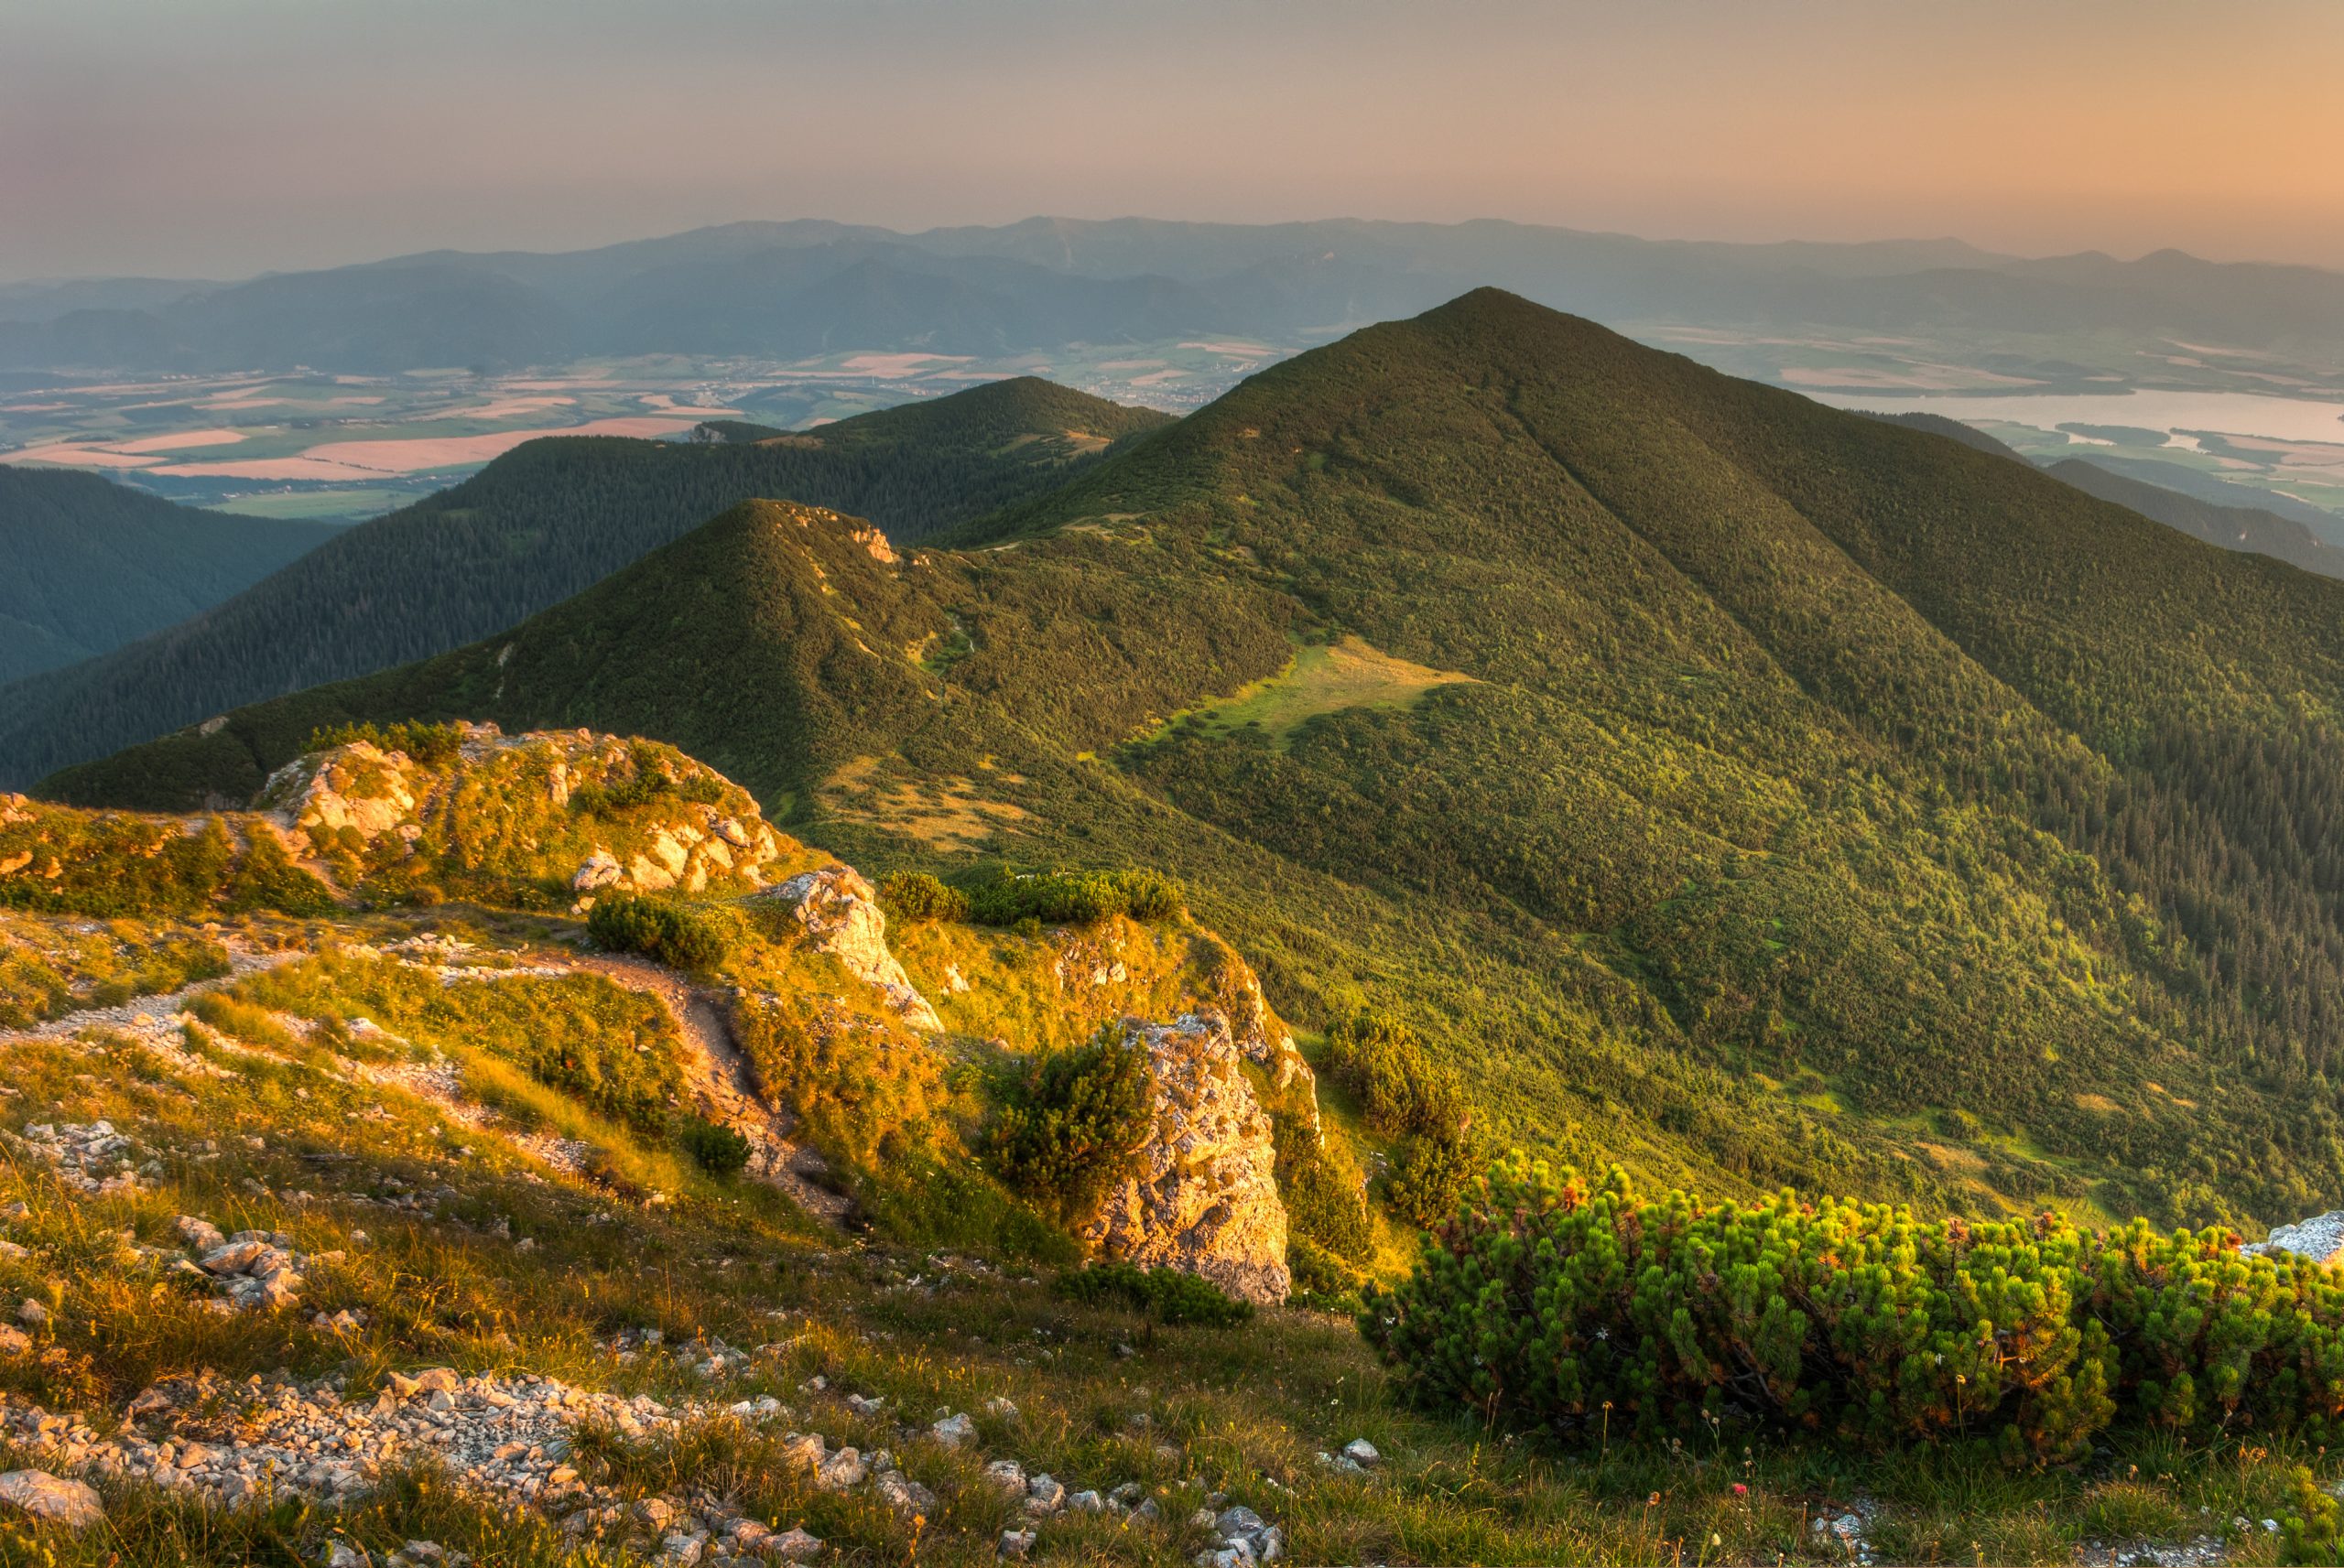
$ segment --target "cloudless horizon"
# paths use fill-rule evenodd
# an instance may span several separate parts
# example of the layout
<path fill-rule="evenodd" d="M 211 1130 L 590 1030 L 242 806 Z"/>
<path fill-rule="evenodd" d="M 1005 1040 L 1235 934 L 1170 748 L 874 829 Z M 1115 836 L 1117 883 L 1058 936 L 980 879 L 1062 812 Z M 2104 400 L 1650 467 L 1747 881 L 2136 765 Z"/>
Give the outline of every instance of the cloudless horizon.
<path fill-rule="evenodd" d="M 227 278 L 441 248 L 568 250 L 742 220 L 821 217 L 907 230 L 1050 216 L 1264 222 L 1338 216 L 1433 222 L 1492 218 L 1667 239 L 1848 241 L 1947 237 L 2019 255 L 2180 249 L 2211 258 L 2344 265 L 2344 103 L 2331 85 L 2344 59 L 2344 8 L 2316 0 L 2251 0 L 2216 12 L 2170 0 L 2080 0 L 2051 9 L 1998 0 L 1934 9 L 1820 0 L 1731 6 L 1663 0 L 1635 7 L 1491 0 L 1451 9 L 1381 0 L 1192 3 L 730 0 L 353 4 L 353 0 L 37 0 L 15 9 L 0 66 L 0 279 L 122 274 Z"/>

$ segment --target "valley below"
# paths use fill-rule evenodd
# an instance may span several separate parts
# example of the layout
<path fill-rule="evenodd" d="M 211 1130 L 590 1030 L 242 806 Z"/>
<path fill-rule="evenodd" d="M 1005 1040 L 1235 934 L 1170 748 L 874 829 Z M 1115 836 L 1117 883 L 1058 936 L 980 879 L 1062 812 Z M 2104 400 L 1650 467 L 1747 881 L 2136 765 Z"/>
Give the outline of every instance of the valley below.
<path fill-rule="evenodd" d="M 957 386 L 937 355 L 859 365 L 807 429 L 717 379 L 681 393 L 463 383 L 472 429 L 402 440 L 483 441 L 471 478 L 338 535 L 188 619 L 1 689 L 0 1106 L 0 1556 L 64 1563 L 943 1562 L 2268 1563 L 2332 1559 L 2344 1405 L 2344 1290 L 2328 1264 L 2344 1178 L 2339 1073 L 2344 592 L 2312 539 L 2233 548 L 2219 507 L 2163 523 L 1963 432 L 1859 416 L 1488 289 L 1277 359 L 1180 417 L 1026 374 Z M 518 438 L 569 419 L 672 421 L 700 438 Z M 226 453 L 123 433 L 103 445 L 139 461 Z"/>

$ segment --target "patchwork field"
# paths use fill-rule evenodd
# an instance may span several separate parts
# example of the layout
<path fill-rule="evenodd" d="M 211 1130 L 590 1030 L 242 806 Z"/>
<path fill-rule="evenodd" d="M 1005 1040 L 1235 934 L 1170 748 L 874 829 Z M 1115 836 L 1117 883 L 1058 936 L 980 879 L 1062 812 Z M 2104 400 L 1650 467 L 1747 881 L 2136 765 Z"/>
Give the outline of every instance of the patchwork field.
<path fill-rule="evenodd" d="M 355 519 L 379 514 L 443 487 L 526 440 L 564 434 L 680 439 L 703 419 L 735 418 L 782 427 L 807 427 L 1010 376 L 1034 374 L 1127 403 L 1180 410 L 1198 406 L 1289 350 L 1257 344 L 1193 342 L 982 360 L 920 352 L 842 352 L 790 363 L 661 357 L 538 368 L 515 375 L 479 375 L 453 369 L 394 375 L 172 376 L 112 383 L 16 377 L 0 395 L 0 462 L 97 470 L 174 500 L 250 514 Z"/>

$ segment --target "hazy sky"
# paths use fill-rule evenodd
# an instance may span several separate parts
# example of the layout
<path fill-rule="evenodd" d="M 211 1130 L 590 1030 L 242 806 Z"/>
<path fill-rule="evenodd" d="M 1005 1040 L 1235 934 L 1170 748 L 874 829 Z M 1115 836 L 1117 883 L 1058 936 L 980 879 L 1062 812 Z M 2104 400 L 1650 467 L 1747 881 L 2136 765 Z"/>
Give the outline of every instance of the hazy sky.
<path fill-rule="evenodd" d="M 0 277 L 99 273 L 228 276 L 442 246 L 565 248 L 745 218 L 821 216 L 907 227 L 1051 214 L 1265 220 L 1345 215 L 1443 220 L 1489 215 L 1654 235 L 1753 239 L 1954 235 L 2019 253 L 2160 248 L 2344 265 L 2344 0 L 0 0 Z"/>

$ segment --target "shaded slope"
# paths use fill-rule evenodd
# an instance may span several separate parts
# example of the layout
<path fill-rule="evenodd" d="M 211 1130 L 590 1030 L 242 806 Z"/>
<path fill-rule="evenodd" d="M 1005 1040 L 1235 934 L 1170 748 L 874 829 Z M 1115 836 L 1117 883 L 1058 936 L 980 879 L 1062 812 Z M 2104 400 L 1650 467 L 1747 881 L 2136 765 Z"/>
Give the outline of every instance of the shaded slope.
<path fill-rule="evenodd" d="M 1164 424 L 1164 416 L 1120 406 L 1039 381 L 1019 379 L 859 417 L 810 433 L 750 446 L 562 437 L 526 443 L 458 486 L 342 534 L 330 547 L 199 618 L 98 661 L 0 691 L 0 785 L 21 784 L 50 770 L 262 697 L 432 654 L 501 630 L 583 589 L 725 508 L 751 496 L 785 497 L 853 510 L 906 541 L 1048 486 L 1112 441 Z"/>
<path fill-rule="evenodd" d="M 190 508 L 117 484 L 94 474 L 0 465 L 0 682 L 87 659 L 202 611 L 339 535 L 341 528 L 315 523 L 254 518 Z"/>
<path fill-rule="evenodd" d="M 1486 290 L 1272 368 L 1196 416 L 896 568 L 852 560 L 846 524 L 789 560 L 791 613 L 766 620 L 678 585 L 754 571 L 667 557 L 543 617 L 496 644 L 239 714 L 212 741 L 191 734 L 50 782 L 83 801 L 236 786 L 325 717 L 444 714 L 643 730 L 706 755 L 787 815 L 872 862 L 1156 863 L 1188 881 L 1201 914 L 1242 943 L 1287 1016 L 1319 1021 L 1366 1001 L 1395 1010 L 1466 1068 L 1493 1135 L 1736 1191 L 1791 1183 L 1942 1203 L 2270 1220 L 2319 1206 L 2344 1179 L 2344 1130 L 2329 1083 L 2344 1063 L 2343 837 L 2344 588 L 2266 559 L 2215 549 L 1991 453 L 1727 377 Z M 1471 677 L 1261 730 L 1178 716 L 1227 694 L 1310 678 L 1295 647 L 1346 640 L 1407 665 Z M 754 534 L 736 515 L 677 547 L 739 553 Z"/>
<path fill-rule="evenodd" d="M 2047 465 L 2047 471 L 2088 493 L 2125 507 L 2206 542 L 2224 548 L 2263 554 L 2328 577 L 2344 577 L 2344 552 L 2322 539 L 2307 524 L 2260 507 L 2221 505 L 2114 471 L 2087 459 L 2070 458 Z"/>

